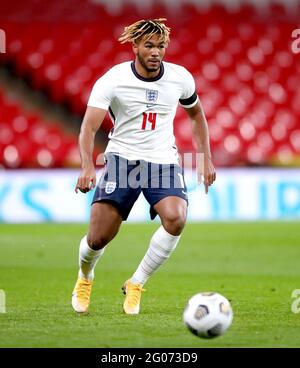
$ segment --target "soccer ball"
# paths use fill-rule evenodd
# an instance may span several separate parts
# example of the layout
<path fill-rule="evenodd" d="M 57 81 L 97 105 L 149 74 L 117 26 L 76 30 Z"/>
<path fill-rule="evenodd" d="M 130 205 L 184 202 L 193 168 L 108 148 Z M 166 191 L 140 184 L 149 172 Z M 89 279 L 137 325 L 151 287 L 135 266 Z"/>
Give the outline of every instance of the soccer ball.
<path fill-rule="evenodd" d="M 220 294 L 215 292 L 202 292 L 191 297 L 188 301 L 183 313 L 183 322 L 190 331 L 197 336 L 204 338 L 213 338 L 222 335 L 228 329 L 232 322 L 233 314 L 231 306 L 228 300 Z"/>

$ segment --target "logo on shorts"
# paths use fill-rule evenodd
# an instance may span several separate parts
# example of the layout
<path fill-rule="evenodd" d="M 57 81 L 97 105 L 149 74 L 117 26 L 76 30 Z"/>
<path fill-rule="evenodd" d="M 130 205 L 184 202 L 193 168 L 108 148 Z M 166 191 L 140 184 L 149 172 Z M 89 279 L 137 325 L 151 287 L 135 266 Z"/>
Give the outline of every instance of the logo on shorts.
<path fill-rule="evenodd" d="M 158 91 L 156 90 L 146 90 L 146 100 L 149 102 L 156 102 L 158 98 Z"/>
<path fill-rule="evenodd" d="M 111 194 L 116 188 L 116 182 L 107 182 L 106 184 L 105 191 L 107 194 Z"/>

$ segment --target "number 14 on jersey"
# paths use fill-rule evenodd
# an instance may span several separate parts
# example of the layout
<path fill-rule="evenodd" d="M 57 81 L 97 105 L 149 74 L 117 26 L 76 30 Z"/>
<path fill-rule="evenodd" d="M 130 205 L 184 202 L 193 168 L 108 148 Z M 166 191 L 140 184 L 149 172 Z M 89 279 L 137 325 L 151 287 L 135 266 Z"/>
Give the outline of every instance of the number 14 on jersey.
<path fill-rule="evenodd" d="M 147 113 L 143 112 L 143 120 L 141 129 L 144 130 L 155 130 L 156 124 L 157 113 Z"/>

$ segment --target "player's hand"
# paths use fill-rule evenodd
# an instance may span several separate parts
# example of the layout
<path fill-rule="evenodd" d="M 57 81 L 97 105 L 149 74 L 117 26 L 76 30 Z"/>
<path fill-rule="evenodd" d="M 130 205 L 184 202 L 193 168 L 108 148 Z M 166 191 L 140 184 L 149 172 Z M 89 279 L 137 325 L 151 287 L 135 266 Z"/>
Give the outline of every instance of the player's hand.
<path fill-rule="evenodd" d="M 198 162 L 197 173 L 198 182 L 201 184 L 203 181 L 205 188 L 205 192 L 207 195 L 209 186 L 211 186 L 216 179 L 216 172 L 213 164 L 210 157 L 206 154 L 202 154 L 201 157 L 200 162 Z"/>
<path fill-rule="evenodd" d="M 76 184 L 75 191 L 77 193 L 79 189 L 82 193 L 86 193 L 88 192 L 95 187 L 96 183 L 96 174 L 95 169 L 96 168 L 92 167 L 87 169 L 82 169 L 82 170 Z"/>

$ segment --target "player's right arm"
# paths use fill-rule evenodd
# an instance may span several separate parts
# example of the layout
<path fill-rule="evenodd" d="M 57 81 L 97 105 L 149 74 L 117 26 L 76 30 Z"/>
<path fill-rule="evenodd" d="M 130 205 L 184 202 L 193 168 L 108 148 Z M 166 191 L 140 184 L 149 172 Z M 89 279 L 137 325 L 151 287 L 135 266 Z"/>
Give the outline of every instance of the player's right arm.
<path fill-rule="evenodd" d="M 75 190 L 76 194 L 79 190 L 84 193 L 95 187 L 96 183 L 96 173 L 93 161 L 93 157 L 94 143 L 95 135 L 102 123 L 107 112 L 106 110 L 100 108 L 88 106 L 82 123 L 80 132 L 79 137 L 79 147 L 81 159 L 81 171 L 76 184 Z"/>

